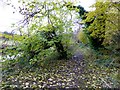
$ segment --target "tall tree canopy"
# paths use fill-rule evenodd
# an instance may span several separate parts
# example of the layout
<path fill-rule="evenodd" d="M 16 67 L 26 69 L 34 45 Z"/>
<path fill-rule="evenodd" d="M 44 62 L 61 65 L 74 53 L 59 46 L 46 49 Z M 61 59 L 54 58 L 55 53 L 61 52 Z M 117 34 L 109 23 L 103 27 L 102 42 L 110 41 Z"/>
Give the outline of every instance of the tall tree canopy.
<path fill-rule="evenodd" d="M 87 37 L 89 40 L 90 45 L 93 45 L 91 46 L 95 48 L 93 49 L 97 49 L 101 47 L 105 47 L 110 45 L 114 46 L 115 44 L 113 43 L 116 43 L 117 47 L 118 47 L 120 43 L 117 38 L 118 37 L 120 37 L 119 32 L 120 31 L 118 27 L 119 27 L 118 22 L 119 24 L 119 13 L 118 13 L 120 9 L 119 10 L 120 4 L 118 3 L 110 2 L 106 1 L 108 2 L 97 2 L 92 6 L 96 9 L 87 13 L 84 19 L 85 25 L 85 30 L 83 30 L 87 35 Z"/>
<path fill-rule="evenodd" d="M 54 53 L 58 53 L 58 58 L 61 59 L 67 59 L 70 53 L 68 52 L 68 48 L 72 43 L 73 45 L 72 39 L 72 35 L 73 29 L 72 31 L 73 21 L 73 14 L 70 8 L 66 7 L 66 2 L 63 1 L 63 2 L 55 0 L 56 1 L 51 1 L 47 0 L 43 1 L 36 0 L 32 1 L 26 1 L 22 0 L 21 2 L 20 0 L 21 6 L 19 7 L 19 11 L 24 17 L 24 19 L 19 22 L 18 27 L 17 25 L 20 34 L 19 38 L 15 38 L 19 36 L 17 35 L 13 35 L 13 40 L 15 41 L 16 45 L 12 47 L 7 49 L 8 52 L 6 52 L 10 57 L 15 55 L 14 59 L 18 60 L 21 62 L 25 61 L 26 62 L 33 62 L 44 61 Z M 67 2 L 70 6 L 71 2 Z M 19 54 L 21 55 L 18 55 Z"/>

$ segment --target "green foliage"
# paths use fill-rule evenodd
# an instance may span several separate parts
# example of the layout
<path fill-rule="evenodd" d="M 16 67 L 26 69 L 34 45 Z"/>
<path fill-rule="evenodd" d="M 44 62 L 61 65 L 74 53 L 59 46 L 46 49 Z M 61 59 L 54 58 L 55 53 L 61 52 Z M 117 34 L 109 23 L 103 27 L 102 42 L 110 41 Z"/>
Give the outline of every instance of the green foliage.
<path fill-rule="evenodd" d="M 97 88 L 103 86 L 101 87 L 105 87 L 112 88 L 110 87 L 117 88 L 115 87 L 119 88 L 120 81 L 119 76 L 119 64 L 120 59 L 119 46 L 120 43 L 118 39 L 119 37 L 119 26 L 118 22 L 119 18 L 119 3 L 107 2 L 95 2 L 97 3 L 92 6 L 96 8 L 96 9 L 87 13 L 86 15 L 86 19 L 84 20 L 83 18 L 83 22 L 85 22 L 85 27 L 84 34 L 86 34 L 82 37 L 83 33 L 82 35 L 78 37 L 81 37 L 81 41 L 84 43 L 86 39 L 84 40 L 84 37 L 85 37 L 88 38 L 89 41 L 87 42 L 88 46 L 84 46 L 83 53 L 85 55 L 84 59 L 85 58 L 87 65 L 86 75 L 83 77 L 87 78 L 86 83 L 87 83 L 86 86 L 90 88 L 92 87 Z M 90 46 L 94 49 L 90 49 L 89 47 Z"/>
<path fill-rule="evenodd" d="M 4 37 L 13 41 L 13 45 L 6 48 L 2 51 L 5 55 L 3 55 L 2 69 L 2 90 L 9 89 L 36 89 L 54 87 L 61 88 L 84 88 L 82 89 L 89 88 L 119 88 L 120 80 L 119 71 L 120 65 L 119 67 L 120 62 L 119 49 L 119 38 L 120 34 L 118 29 L 116 27 L 118 21 L 116 19 L 118 20 L 117 13 L 109 11 L 112 9 L 107 6 L 114 7 L 118 7 L 118 5 L 108 2 L 102 3 L 104 2 L 98 2 L 95 4 L 96 10 L 88 13 L 86 17 L 84 12 L 87 12 L 81 7 L 80 13 L 78 9 L 82 20 L 86 18 L 85 22 L 86 27 L 83 31 L 79 32 L 78 37 L 83 43 L 80 43 L 80 46 L 77 46 L 72 37 L 72 22 L 71 13 L 75 6 L 74 7 L 70 1 L 67 5 L 71 7 L 64 7 L 64 2 L 55 2 L 47 0 L 44 1 L 34 0 L 34 2 L 28 1 L 21 3 L 24 7 L 23 11 L 19 12 L 24 15 L 25 19 L 23 23 L 25 25 L 27 22 L 28 27 L 24 29 L 19 29 L 23 32 L 21 35 L 13 34 L 12 36 L 6 35 Z M 87 45 L 92 45 L 96 48 L 103 46 L 112 50 L 102 48 L 97 51 L 92 49 Z M 65 60 L 72 56 L 70 55 L 75 55 L 79 56 L 77 61 L 75 60 Z M 21 0 L 19 1 L 25 1 Z M 76 55 L 79 54 L 81 55 Z"/>
<path fill-rule="evenodd" d="M 81 47 L 81 51 L 83 51 L 83 53 L 85 60 L 85 64 L 87 64 L 85 68 L 85 73 L 86 71 L 85 75 L 83 74 L 82 76 L 87 79 L 85 79 L 86 85 L 86 87 L 91 88 L 103 88 L 101 89 L 106 88 L 119 88 L 120 81 L 119 76 L 119 69 L 120 67 L 118 62 L 115 61 L 119 61 L 120 57 L 120 56 L 116 55 L 113 51 L 109 50 L 101 49 L 98 51 L 94 51 L 96 50 L 89 48 L 91 47 L 85 46 L 83 47 L 85 48 Z"/>
<path fill-rule="evenodd" d="M 89 43 L 89 40 L 86 35 L 83 29 L 82 31 L 80 31 L 77 35 L 77 37 L 82 43 L 87 44 Z"/>
<path fill-rule="evenodd" d="M 5 53 L 4 57 L 3 57 L 6 61 L 3 63 L 9 62 L 7 57 L 9 57 L 11 61 L 11 64 L 19 64 L 20 68 L 30 68 L 34 66 L 36 67 L 45 64 L 47 64 L 48 61 L 56 58 L 57 59 L 65 59 L 69 58 L 71 54 L 70 53 L 68 50 L 68 47 L 72 45 L 73 45 L 72 38 L 71 39 L 72 33 L 72 22 L 71 18 L 68 18 L 69 15 L 71 15 L 71 11 L 66 8 L 67 7 L 62 5 L 64 4 L 57 2 L 45 1 L 43 2 L 39 1 L 36 1 L 32 2 L 25 2 L 21 4 L 24 6 L 19 8 L 25 8 L 19 12 L 22 14 L 25 13 L 29 13 L 27 14 L 28 15 L 24 14 L 24 17 L 27 17 L 23 20 L 25 21 L 29 24 L 28 25 L 27 29 L 22 28 L 19 30 L 23 33 L 21 35 L 13 34 L 13 36 L 6 37 L 11 39 L 15 44 L 14 46 L 6 48 L 3 52 Z M 35 8 L 38 11 L 34 11 Z M 31 19 L 31 21 L 30 21 L 26 19 Z M 27 11 L 23 10 L 26 9 L 27 9 Z M 21 27 L 23 26 L 19 26 L 17 27 Z"/>
<path fill-rule="evenodd" d="M 89 42 L 92 46 L 93 47 L 95 48 L 93 49 L 97 49 L 101 47 L 106 47 L 107 49 L 107 46 L 111 46 L 112 47 L 113 45 L 114 49 L 115 49 L 115 46 L 114 45 L 118 44 L 117 45 L 118 48 L 119 43 L 118 39 L 115 37 L 119 37 L 118 31 L 119 33 L 118 26 L 118 16 L 119 16 L 117 12 L 119 12 L 119 5 L 115 3 L 109 2 L 97 2 L 92 6 L 96 8 L 94 11 L 91 11 L 86 14 L 87 17 L 86 18 L 84 21 L 85 22 L 86 30 L 87 37 L 88 37 L 90 42 Z M 116 44 L 112 43 L 115 42 L 116 42 Z"/>

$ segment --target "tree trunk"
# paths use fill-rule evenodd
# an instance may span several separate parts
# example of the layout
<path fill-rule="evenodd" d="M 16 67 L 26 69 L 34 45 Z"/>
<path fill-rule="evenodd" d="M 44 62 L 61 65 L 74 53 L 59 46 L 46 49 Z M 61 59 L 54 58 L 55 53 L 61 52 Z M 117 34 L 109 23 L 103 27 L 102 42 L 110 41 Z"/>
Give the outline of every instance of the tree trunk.
<path fill-rule="evenodd" d="M 67 59 L 67 53 L 64 49 L 63 45 L 62 44 L 60 40 L 59 42 L 55 42 L 55 44 L 57 51 L 59 54 L 59 59 Z"/>

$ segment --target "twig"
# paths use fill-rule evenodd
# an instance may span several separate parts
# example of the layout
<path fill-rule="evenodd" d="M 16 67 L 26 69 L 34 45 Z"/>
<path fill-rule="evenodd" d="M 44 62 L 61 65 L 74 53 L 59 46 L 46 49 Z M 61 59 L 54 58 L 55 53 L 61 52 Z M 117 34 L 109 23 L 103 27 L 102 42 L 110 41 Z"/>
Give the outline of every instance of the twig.
<path fill-rule="evenodd" d="M 112 86 L 107 83 L 103 78 L 99 78 L 103 81 L 102 82 L 106 83 L 104 84 L 110 88 L 112 88 Z"/>

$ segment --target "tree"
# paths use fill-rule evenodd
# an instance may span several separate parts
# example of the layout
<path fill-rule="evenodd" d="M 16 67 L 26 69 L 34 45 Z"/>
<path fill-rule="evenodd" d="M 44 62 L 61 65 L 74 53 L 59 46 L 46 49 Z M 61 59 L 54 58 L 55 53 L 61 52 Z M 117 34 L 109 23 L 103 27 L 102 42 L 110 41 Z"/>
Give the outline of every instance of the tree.
<path fill-rule="evenodd" d="M 106 40 L 112 41 L 113 40 L 112 36 L 113 38 L 112 34 L 113 36 L 113 32 L 117 34 L 118 30 L 119 32 L 118 27 L 118 16 L 119 16 L 116 10 L 119 10 L 119 4 L 118 4 L 111 2 L 97 2 L 92 6 L 96 8 L 94 11 L 89 12 L 86 14 L 84 22 L 85 22 L 85 28 L 84 32 L 86 33 L 89 40 L 91 46 L 95 48 L 93 49 L 98 49 L 102 47 L 106 47 L 107 46 L 104 44 L 108 43 L 106 44 L 110 43 L 109 44 L 111 43 L 107 41 L 106 43 Z M 112 12 L 111 14 L 111 12 L 114 7 L 114 13 Z M 110 33 L 107 32 L 112 32 Z"/>
<path fill-rule="evenodd" d="M 12 56 L 16 56 L 11 60 L 13 60 L 23 64 L 21 65 L 20 66 L 20 67 L 24 66 L 24 65 L 33 63 L 35 65 L 40 64 L 37 62 L 43 62 L 49 58 L 50 56 L 56 54 L 54 53 L 58 53 L 58 59 L 67 59 L 68 57 L 68 53 L 69 53 L 67 49 L 68 49 L 69 45 L 71 45 L 72 35 L 72 15 L 71 10 L 68 9 L 64 4 L 64 2 L 60 2 L 56 1 L 55 2 L 51 1 L 36 1 L 38 0 L 26 2 L 23 0 L 23 3 L 21 0 L 22 6 L 18 8 L 20 9 L 19 11 L 23 16 L 24 14 L 24 20 L 21 20 L 19 24 L 18 23 L 18 28 L 20 32 L 19 38 L 15 38 L 19 35 L 13 36 L 13 41 L 15 41 L 16 45 L 12 47 L 8 48 L 7 48 L 5 52 L 11 57 Z M 73 3 L 67 2 L 71 4 Z"/>

